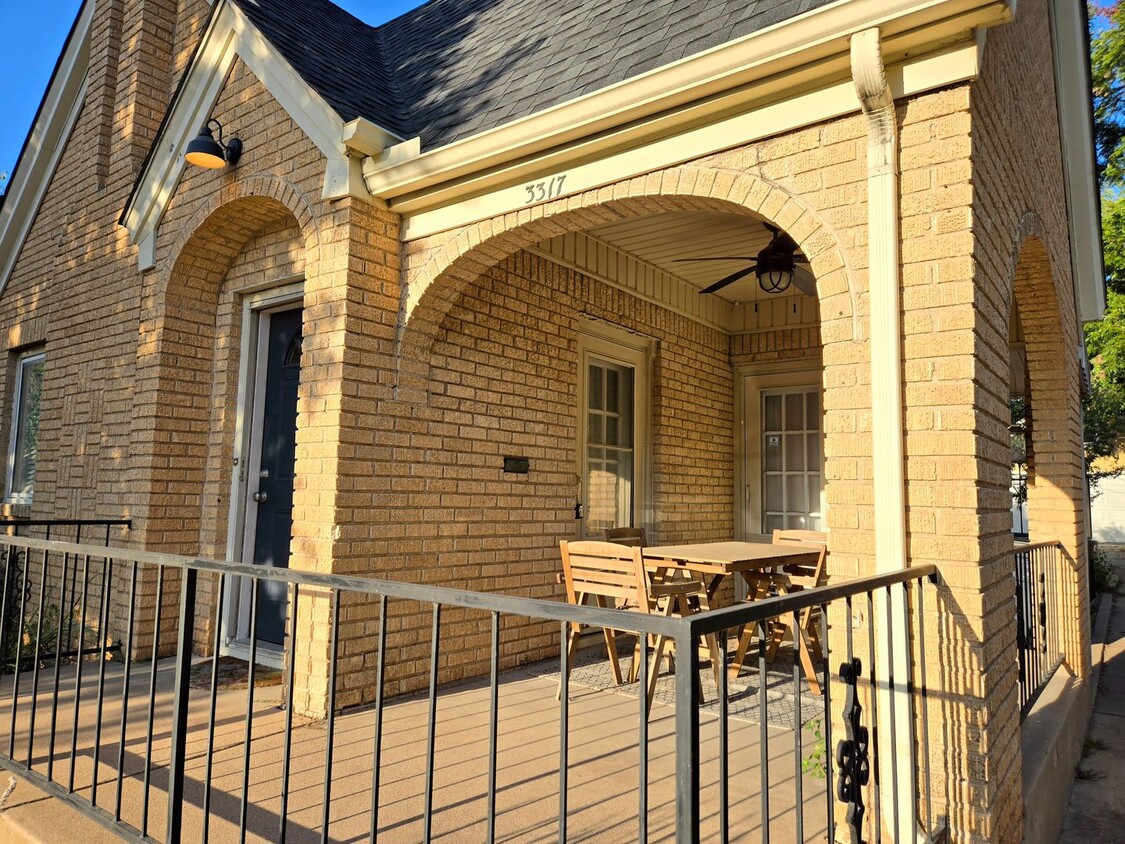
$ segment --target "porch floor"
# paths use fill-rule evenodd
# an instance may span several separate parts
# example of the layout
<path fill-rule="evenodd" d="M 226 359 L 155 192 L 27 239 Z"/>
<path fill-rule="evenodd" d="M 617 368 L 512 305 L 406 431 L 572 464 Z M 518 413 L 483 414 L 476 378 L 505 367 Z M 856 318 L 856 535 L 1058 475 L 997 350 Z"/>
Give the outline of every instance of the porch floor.
<path fill-rule="evenodd" d="M 634 687 L 619 689 L 597 679 L 609 673 L 595 652 L 585 652 L 573 677 L 570 704 L 567 841 L 638 842 L 638 704 Z M 536 664 L 503 673 L 499 694 L 496 841 L 558 842 L 559 737 L 556 664 Z M 489 695 L 488 683 L 467 683 L 439 689 L 432 817 L 433 841 L 486 841 Z M 384 709 L 378 839 L 393 842 L 422 841 L 428 702 L 422 697 L 392 700 Z M 801 775 L 804 835 L 797 834 L 793 697 L 786 692 L 786 671 L 779 666 L 767 685 L 769 829 L 772 841 L 825 840 L 826 781 L 811 774 Z M 374 712 L 368 708 L 341 715 L 335 721 L 330 838 L 338 843 L 370 840 Z M 738 682 L 731 687 L 728 764 L 730 840 L 760 839 L 761 783 L 757 689 Z M 248 841 L 277 841 L 285 713 L 278 709 L 280 686 L 255 689 L 247 819 Z M 237 841 L 242 800 L 247 690 L 229 689 L 218 691 L 212 775 L 210 841 Z M 320 841 L 324 793 L 326 724 L 294 717 L 287 841 Z M 650 719 L 648 817 L 649 841 L 670 841 L 674 833 L 674 709 L 662 702 L 668 690 L 660 691 Z M 37 831 L 30 841 L 112 840 L 102 828 L 24 782 L 19 784 L 4 813 Z M 149 664 L 132 666 L 121 805 L 121 818 L 136 827 L 142 827 Z M 208 689 L 191 689 L 186 772 L 184 841 L 201 841 L 207 740 Z M 158 662 L 148 834 L 164 841 L 173 666 Z M 105 698 L 97 770 L 97 802 L 112 811 L 116 800 L 123 666 L 112 662 L 106 666 Z M 706 703 L 701 709 L 701 840 L 718 840 L 718 720 Z M 74 778 L 76 793 L 90 799 L 95 756 L 96 662 L 84 664 Z M 70 774 L 75 682 L 73 665 L 61 681 L 54 769 L 54 780 L 65 784 Z M 46 775 L 51 714 L 47 670 L 41 678 L 35 725 L 34 770 Z M 11 677 L 0 688 L 0 749 L 7 752 L 11 719 Z M 26 737 L 31 710 L 30 674 L 22 676 L 15 734 Z M 802 694 L 802 722 L 818 715 L 824 702 Z M 701 671 L 706 699 L 714 701 L 714 682 L 707 667 Z M 27 738 L 16 740 L 14 758 L 27 760 Z M 812 751 L 813 736 L 807 729 L 802 736 L 805 757 Z M 41 824 L 45 812 L 59 820 Z"/>

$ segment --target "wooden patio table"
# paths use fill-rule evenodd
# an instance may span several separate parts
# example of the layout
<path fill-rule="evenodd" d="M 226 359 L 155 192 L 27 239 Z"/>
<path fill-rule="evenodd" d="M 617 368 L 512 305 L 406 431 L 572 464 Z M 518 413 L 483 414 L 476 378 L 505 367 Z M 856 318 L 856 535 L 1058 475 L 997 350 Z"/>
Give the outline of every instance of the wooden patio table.
<path fill-rule="evenodd" d="M 819 556 L 819 549 L 741 541 L 724 541 L 679 545 L 653 546 L 642 549 L 646 566 L 661 572 L 680 570 L 688 572 L 706 585 L 708 598 L 712 599 L 725 578 L 738 574 L 743 577 L 749 588 L 748 597 L 752 599 L 760 598 L 769 580 L 760 576 L 788 564 L 815 566 Z"/>

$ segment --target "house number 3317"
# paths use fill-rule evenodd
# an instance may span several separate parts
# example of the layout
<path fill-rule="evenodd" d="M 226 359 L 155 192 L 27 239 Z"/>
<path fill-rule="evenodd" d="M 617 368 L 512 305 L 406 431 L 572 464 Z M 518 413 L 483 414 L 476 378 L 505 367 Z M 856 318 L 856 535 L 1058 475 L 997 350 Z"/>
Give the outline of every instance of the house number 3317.
<path fill-rule="evenodd" d="M 524 189 L 527 195 L 524 204 L 530 204 L 556 198 L 561 195 L 566 177 L 566 173 L 552 177 L 549 181 L 542 181 L 525 185 Z"/>

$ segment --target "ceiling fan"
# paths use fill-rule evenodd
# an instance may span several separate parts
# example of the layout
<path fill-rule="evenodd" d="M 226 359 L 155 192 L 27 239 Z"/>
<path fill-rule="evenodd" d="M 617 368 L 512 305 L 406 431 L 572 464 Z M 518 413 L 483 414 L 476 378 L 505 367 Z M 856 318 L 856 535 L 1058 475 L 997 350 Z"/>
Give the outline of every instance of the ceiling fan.
<path fill-rule="evenodd" d="M 807 264 L 808 260 L 798 252 L 798 245 L 789 235 L 773 225 L 762 223 L 773 235 L 769 243 L 755 256 L 732 256 L 677 259 L 677 262 L 698 261 L 724 261 L 741 260 L 756 261 L 752 265 L 729 275 L 698 291 L 702 294 L 714 293 L 752 273 L 756 274 L 759 286 L 766 293 L 782 293 L 793 283 L 805 295 L 816 295 L 815 279 L 809 270 L 796 264 Z"/>

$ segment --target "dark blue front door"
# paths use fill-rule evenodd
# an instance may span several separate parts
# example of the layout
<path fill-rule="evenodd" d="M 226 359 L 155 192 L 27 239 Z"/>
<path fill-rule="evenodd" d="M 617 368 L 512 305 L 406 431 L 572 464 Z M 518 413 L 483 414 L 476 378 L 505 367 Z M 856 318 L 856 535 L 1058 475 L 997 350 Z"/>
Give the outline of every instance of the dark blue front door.
<path fill-rule="evenodd" d="M 292 523 L 297 403 L 302 337 L 302 312 L 299 308 L 270 314 L 269 321 L 261 442 L 261 461 L 250 481 L 257 484 L 256 504 L 257 512 L 253 563 L 259 565 L 288 568 Z M 282 644 L 284 636 L 287 595 L 285 584 L 278 582 L 258 581 L 257 638 L 263 642 Z"/>

